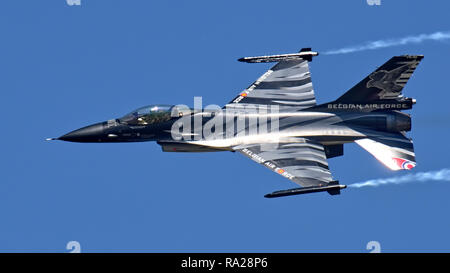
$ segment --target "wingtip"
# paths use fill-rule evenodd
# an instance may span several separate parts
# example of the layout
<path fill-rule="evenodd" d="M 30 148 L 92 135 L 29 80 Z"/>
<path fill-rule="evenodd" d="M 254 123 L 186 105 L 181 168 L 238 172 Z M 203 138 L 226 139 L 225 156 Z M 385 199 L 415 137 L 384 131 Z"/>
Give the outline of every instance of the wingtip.
<path fill-rule="evenodd" d="M 58 140 L 58 138 L 46 138 L 45 140 L 47 141 Z"/>

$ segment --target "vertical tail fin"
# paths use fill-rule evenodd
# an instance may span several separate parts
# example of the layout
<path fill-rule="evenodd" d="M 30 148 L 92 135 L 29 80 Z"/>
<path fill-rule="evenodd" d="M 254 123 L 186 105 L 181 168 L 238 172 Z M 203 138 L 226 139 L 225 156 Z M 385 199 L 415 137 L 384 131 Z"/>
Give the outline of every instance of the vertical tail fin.
<path fill-rule="evenodd" d="M 402 90 L 417 66 L 423 58 L 423 55 L 404 55 L 393 57 L 380 67 L 369 75 L 356 85 L 349 90 L 335 101 L 332 103 L 339 104 L 367 104 L 371 103 L 375 104 L 380 103 L 405 103 L 404 107 L 409 110 L 415 102 L 413 99 L 403 97 Z"/>

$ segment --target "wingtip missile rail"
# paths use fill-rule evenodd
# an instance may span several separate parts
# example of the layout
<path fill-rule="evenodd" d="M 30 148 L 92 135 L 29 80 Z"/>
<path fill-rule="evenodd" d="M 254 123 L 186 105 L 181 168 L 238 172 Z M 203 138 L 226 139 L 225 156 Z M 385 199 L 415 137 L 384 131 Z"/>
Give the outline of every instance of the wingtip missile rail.
<path fill-rule="evenodd" d="M 334 195 L 340 194 L 340 190 L 345 188 L 348 186 L 338 184 L 337 181 L 332 181 L 334 182 L 330 182 L 327 186 L 316 186 L 308 187 L 296 188 L 285 190 L 276 191 L 265 195 L 264 197 L 269 198 L 281 197 L 286 196 L 303 194 L 310 193 L 327 191 L 329 194 Z"/>
<path fill-rule="evenodd" d="M 241 62 L 254 63 L 266 63 L 270 62 L 289 61 L 302 59 L 307 60 L 311 62 L 312 61 L 312 57 L 320 55 L 318 54 L 320 53 L 313 51 L 311 51 L 311 48 L 303 48 L 300 52 L 296 53 L 284 54 L 272 55 L 262 56 L 248 57 L 244 57 L 237 60 Z"/>

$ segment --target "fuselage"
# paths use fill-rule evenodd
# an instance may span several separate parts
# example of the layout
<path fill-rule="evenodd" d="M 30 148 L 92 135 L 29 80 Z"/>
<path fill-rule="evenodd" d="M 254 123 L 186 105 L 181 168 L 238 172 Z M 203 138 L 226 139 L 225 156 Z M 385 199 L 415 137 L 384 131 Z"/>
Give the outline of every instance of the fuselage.
<path fill-rule="evenodd" d="M 178 111 L 174 113 L 173 109 L 165 116 L 158 111 L 158 116 L 141 116 L 133 114 L 125 117 L 95 124 L 76 130 L 57 139 L 76 142 L 131 142 L 156 141 L 161 145 L 169 147 L 169 151 L 215 151 L 230 150 L 234 146 L 257 143 L 276 143 L 282 141 L 292 141 L 296 138 L 306 138 L 314 140 L 324 145 L 333 145 L 347 143 L 380 132 L 392 132 L 409 131 L 411 127 L 410 115 L 397 111 L 373 111 L 369 112 L 357 111 L 342 111 L 317 108 L 301 110 L 289 109 L 277 111 L 267 111 L 224 109 L 213 111 L 196 111 L 192 110 L 186 114 Z"/>

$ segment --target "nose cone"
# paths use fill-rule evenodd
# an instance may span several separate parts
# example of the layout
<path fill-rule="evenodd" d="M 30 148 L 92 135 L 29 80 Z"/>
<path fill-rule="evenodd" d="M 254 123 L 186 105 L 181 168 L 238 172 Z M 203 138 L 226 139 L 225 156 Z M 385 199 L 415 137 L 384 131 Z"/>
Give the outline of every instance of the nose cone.
<path fill-rule="evenodd" d="M 101 142 L 104 138 L 105 134 L 104 133 L 104 127 L 103 123 L 98 123 L 92 125 L 81 128 L 77 130 L 73 131 L 58 138 L 60 140 L 74 142 Z"/>

